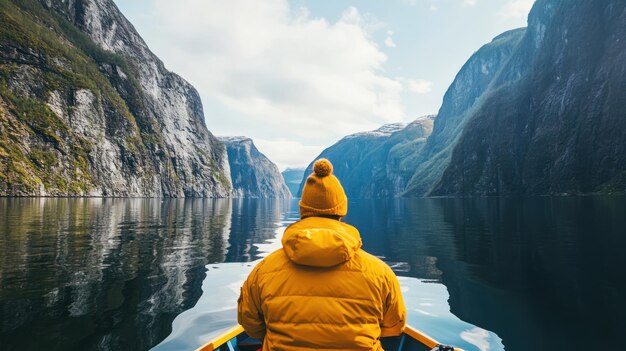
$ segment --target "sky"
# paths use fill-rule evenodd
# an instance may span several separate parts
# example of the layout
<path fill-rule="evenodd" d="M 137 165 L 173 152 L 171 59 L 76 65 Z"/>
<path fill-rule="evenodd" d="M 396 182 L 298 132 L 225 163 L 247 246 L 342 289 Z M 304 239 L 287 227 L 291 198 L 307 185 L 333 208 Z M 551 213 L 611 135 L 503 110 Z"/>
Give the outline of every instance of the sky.
<path fill-rule="evenodd" d="M 479 48 L 504 31 L 526 26 L 527 15 L 535 0 L 261 0 L 114 0 L 122 12 L 132 23 L 151 49 L 164 63 L 167 68 L 189 81 L 201 93 L 207 128 L 216 136 L 249 136 L 259 149 L 283 170 L 287 167 L 304 167 L 325 149 L 348 134 L 375 129 L 386 123 L 408 123 L 423 115 L 437 113 L 446 90 L 464 63 Z"/>

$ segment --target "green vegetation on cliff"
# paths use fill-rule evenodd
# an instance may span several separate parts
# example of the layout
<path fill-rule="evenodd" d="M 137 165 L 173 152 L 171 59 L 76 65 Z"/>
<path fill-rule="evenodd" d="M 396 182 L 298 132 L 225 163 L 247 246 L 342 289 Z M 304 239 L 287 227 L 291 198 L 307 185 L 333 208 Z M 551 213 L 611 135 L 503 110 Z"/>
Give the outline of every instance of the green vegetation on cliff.
<path fill-rule="evenodd" d="M 128 143 L 130 152 L 142 152 L 144 148 L 134 116 L 130 112 L 127 102 L 121 98 L 109 80 L 101 72 L 99 66 L 106 64 L 117 67 L 132 77 L 128 63 L 119 55 L 100 49 L 83 33 L 67 21 L 44 9 L 40 3 L 30 0 L 16 2 L 1 0 L 0 8 L 0 123 L 3 133 L 0 134 L 0 184 L 14 189 L 0 189 L 15 195 L 31 193 L 43 188 L 46 194 L 58 194 L 81 195 L 86 193 L 94 186 L 88 156 L 92 142 L 76 134 L 58 114 L 54 112 L 46 102 L 50 100 L 50 93 L 59 92 L 63 95 L 70 95 L 83 88 L 93 94 L 98 108 L 116 111 L 108 116 L 118 118 L 109 120 L 129 130 L 133 141 Z M 140 98 L 132 100 L 137 108 L 141 107 Z M 131 80 L 133 87 L 137 85 L 136 81 Z M 140 93 L 134 89 L 135 95 Z"/>

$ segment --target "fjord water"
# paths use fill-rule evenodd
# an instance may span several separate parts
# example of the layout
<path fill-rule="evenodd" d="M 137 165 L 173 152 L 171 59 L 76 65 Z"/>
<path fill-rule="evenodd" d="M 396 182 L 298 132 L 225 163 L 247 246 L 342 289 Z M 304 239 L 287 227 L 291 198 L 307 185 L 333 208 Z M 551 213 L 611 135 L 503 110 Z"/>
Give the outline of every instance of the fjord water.
<path fill-rule="evenodd" d="M 0 345 L 2 350 L 118 350 L 177 349 L 193 345 L 232 323 L 238 286 L 256 260 L 280 246 L 279 239 L 283 229 L 297 218 L 297 202 L 250 200 L 66 199 L 31 198 L 27 199 L 0 199 Z M 360 229 L 365 249 L 385 259 L 401 277 L 410 322 L 445 342 L 454 343 L 468 350 L 586 350 L 621 345 L 626 327 L 626 254 L 626 198 L 618 197 L 515 198 L 352 200 L 346 221 Z"/>

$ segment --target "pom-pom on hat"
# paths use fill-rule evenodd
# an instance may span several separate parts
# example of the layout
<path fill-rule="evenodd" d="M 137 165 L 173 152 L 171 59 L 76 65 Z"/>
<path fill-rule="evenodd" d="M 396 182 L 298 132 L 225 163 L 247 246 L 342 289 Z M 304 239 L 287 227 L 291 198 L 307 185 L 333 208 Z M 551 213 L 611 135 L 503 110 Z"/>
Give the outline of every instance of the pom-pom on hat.
<path fill-rule="evenodd" d="M 347 214 L 347 198 L 343 188 L 337 177 L 332 174 L 333 167 L 330 161 L 326 159 L 319 159 L 314 164 L 312 174 L 308 176 L 302 191 L 302 196 L 299 203 L 300 207 L 300 214 L 301 218 L 319 215 L 334 215 L 342 217 Z"/>

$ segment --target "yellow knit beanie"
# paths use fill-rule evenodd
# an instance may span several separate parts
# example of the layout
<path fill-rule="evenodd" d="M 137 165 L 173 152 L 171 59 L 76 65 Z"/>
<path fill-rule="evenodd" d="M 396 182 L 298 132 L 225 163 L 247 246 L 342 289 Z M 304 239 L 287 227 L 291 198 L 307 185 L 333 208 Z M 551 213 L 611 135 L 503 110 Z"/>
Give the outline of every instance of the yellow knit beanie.
<path fill-rule="evenodd" d="M 333 167 L 329 160 L 325 159 L 319 159 L 314 163 L 313 172 L 307 179 L 304 186 L 299 204 L 300 208 L 300 218 L 318 215 L 334 215 L 344 217 L 347 213 L 348 205 L 346 195 L 342 186 L 337 177 L 332 174 Z"/>

